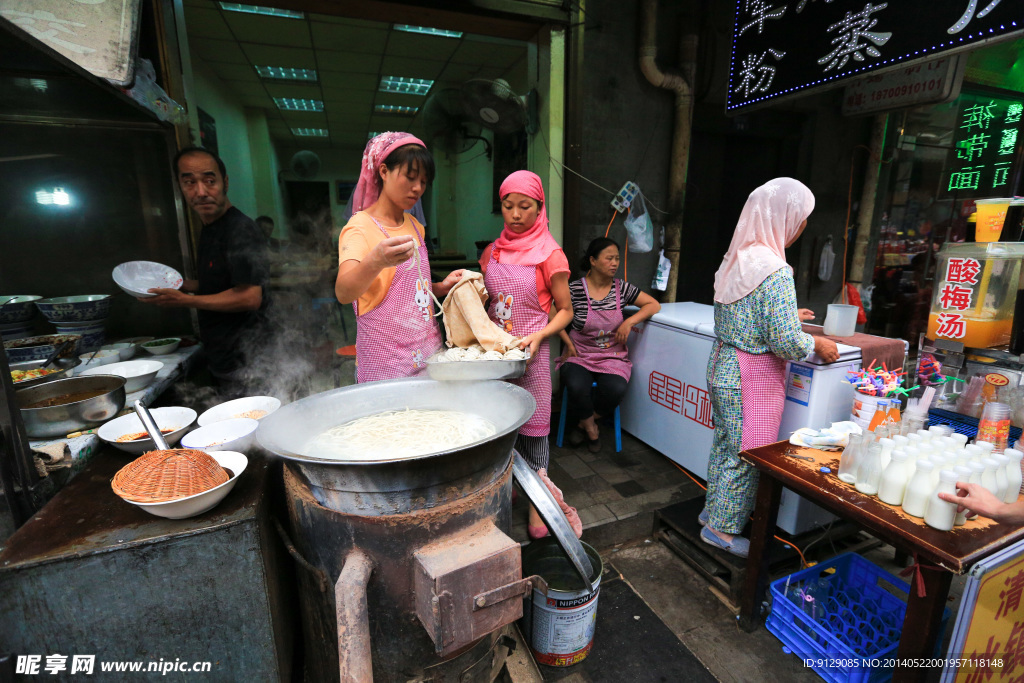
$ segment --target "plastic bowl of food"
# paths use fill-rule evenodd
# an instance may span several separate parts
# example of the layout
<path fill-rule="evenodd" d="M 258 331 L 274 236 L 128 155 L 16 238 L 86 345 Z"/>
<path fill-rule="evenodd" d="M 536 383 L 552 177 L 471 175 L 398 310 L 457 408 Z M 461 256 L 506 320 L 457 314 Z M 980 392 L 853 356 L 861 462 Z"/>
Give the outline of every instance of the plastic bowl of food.
<path fill-rule="evenodd" d="M 101 347 L 101 351 L 106 351 L 113 350 L 118 352 L 119 360 L 123 361 L 130 360 L 136 353 L 137 348 L 135 344 L 124 342 L 117 342 L 119 343 L 108 344 Z"/>
<path fill-rule="evenodd" d="M 47 320 L 53 323 L 97 321 L 109 317 L 111 302 L 111 295 L 106 294 L 85 295 L 54 297 L 35 301 L 35 305 Z"/>
<path fill-rule="evenodd" d="M 232 400 L 209 409 L 200 415 L 198 422 L 200 426 L 205 426 L 228 419 L 246 417 L 258 420 L 276 411 L 281 405 L 281 401 L 275 398 L 267 396 L 253 396 Z"/>
<path fill-rule="evenodd" d="M 0 302 L 5 302 L 0 308 L 0 325 L 16 323 L 23 323 L 31 320 L 37 310 L 33 303 L 43 298 L 41 296 L 33 295 L 0 295 Z"/>
<path fill-rule="evenodd" d="M 218 451 L 209 453 L 229 474 L 228 481 L 201 493 L 169 501 L 157 503 L 145 503 L 126 501 L 154 515 L 171 519 L 182 519 L 198 515 L 210 510 L 223 500 L 233 488 L 238 479 L 247 467 L 248 459 L 244 454 L 230 451 Z"/>
<path fill-rule="evenodd" d="M 164 355 L 172 353 L 177 350 L 180 345 L 182 340 L 179 338 L 163 338 L 145 342 L 141 344 L 142 348 L 151 354 L 156 355 Z"/>
<path fill-rule="evenodd" d="M 128 361 L 115 362 L 105 366 L 93 368 L 77 373 L 82 376 L 97 375 L 113 375 L 122 377 L 127 380 L 125 391 L 131 393 L 142 389 L 149 385 L 164 366 L 162 362 L 151 360 L 132 360 Z"/>
<path fill-rule="evenodd" d="M 149 298 L 156 295 L 147 291 L 152 288 L 179 289 L 183 283 L 183 279 L 180 273 L 171 267 L 156 262 L 146 261 L 132 261 L 120 264 L 113 269 L 112 276 L 116 284 L 126 293 L 137 298 Z"/>
<path fill-rule="evenodd" d="M 259 421 L 251 418 L 231 418 L 200 427 L 184 436 L 181 442 L 181 447 L 203 450 L 208 452 L 226 450 L 246 453 L 252 445 L 257 430 L 259 426 Z"/>
<path fill-rule="evenodd" d="M 110 421 L 100 427 L 97 433 L 101 440 L 123 451 L 137 455 L 156 449 L 156 444 L 148 435 L 138 416 L 134 414 L 128 414 Z M 163 407 L 149 410 L 169 447 L 174 446 L 181 440 L 196 419 L 196 411 L 185 407 Z"/>

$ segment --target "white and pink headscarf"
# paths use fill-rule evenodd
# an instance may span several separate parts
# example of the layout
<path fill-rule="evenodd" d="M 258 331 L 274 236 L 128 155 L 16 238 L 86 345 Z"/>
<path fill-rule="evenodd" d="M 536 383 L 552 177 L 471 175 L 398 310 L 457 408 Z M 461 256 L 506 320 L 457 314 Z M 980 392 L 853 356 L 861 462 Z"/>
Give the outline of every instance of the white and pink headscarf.
<path fill-rule="evenodd" d="M 379 191 L 377 183 L 377 176 L 379 167 L 394 150 L 406 145 L 415 144 L 426 148 L 425 142 L 406 132 L 393 132 L 389 131 L 380 134 L 369 140 L 364 150 L 359 178 L 349 203 L 352 213 L 365 209 L 372 205 L 379 197 Z"/>
<path fill-rule="evenodd" d="M 545 262 L 553 252 L 561 248 L 550 233 L 546 211 L 545 197 L 541 180 L 537 174 L 524 170 L 511 173 L 501 184 L 499 190 L 499 197 L 503 198 L 512 193 L 522 194 L 541 202 L 541 207 L 534 225 L 518 235 L 505 225 L 501 234 L 494 242 L 494 249 L 500 251 L 502 263 L 514 265 L 535 265 Z"/>
<path fill-rule="evenodd" d="M 792 178 L 782 177 L 772 180 L 751 192 L 744 206 L 728 250 L 715 277 L 715 303 L 730 304 L 750 294 L 771 274 L 788 266 L 785 259 L 785 247 L 798 233 L 800 227 L 812 212 L 815 204 L 814 196 L 804 184 Z"/>

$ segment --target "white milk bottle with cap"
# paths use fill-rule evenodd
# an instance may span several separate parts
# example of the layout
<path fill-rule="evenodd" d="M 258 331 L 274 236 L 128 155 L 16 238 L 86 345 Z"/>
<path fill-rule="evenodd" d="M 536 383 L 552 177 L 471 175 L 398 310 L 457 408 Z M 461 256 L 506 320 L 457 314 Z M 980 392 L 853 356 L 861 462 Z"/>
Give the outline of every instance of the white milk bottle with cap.
<path fill-rule="evenodd" d="M 1003 454 L 1009 459 L 1006 469 L 1007 481 L 1007 486 L 1006 495 L 1002 500 L 1006 503 L 1013 503 L 1017 501 L 1021 488 L 1022 482 L 1021 461 L 1024 454 L 1022 451 L 1015 449 L 1006 449 Z"/>
<path fill-rule="evenodd" d="M 908 446 L 917 448 L 921 445 L 922 439 L 921 435 L 916 432 L 907 433 L 906 437 L 908 440 Z"/>
<path fill-rule="evenodd" d="M 934 435 L 929 429 L 921 429 L 916 432 L 921 438 L 923 442 L 927 442 L 931 440 Z"/>
<path fill-rule="evenodd" d="M 867 495 L 873 496 L 877 494 L 882 471 L 881 462 L 881 454 L 882 446 L 877 442 L 870 443 L 858 468 L 858 472 L 855 486 L 856 490 Z"/>
<path fill-rule="evenodd" d="M 965 466 L 957 466 L 955 470 L 957 474 L 957 482 L 966 483 L 970 482 L 970 477 L 972 473 L 970 468 Z M 966 510 L 957 511 L 954 521 L 954 526 L 962 526 L 966 521 Z"/>
<path fill-rule="evenodd" d="M 855 484 L 856 480 L 857 471 L 863 450 L 863 441 L 868 438 L 866 433 L 864 434 L 850 434 L 848 444 L 842 453 L 840 459 L 840 464 L 838 476 L 841 481 L 850 484 Z"/>
<path fill-rule="evenodd" d="M 929 427 L 928 431 L 933 434 L 933 438 L 948 436 L 953 433 L 953 429 L 947 425 L 934 425 Z"/>
<path fill-rule="evenodd" d="M 889 464 L 882 473 L 878 489 L 878 498 L 885 503 L 898 506 L 902 504 L 904 494 L 909 478 L 906 465 L 908 455 L 902 450 L 893 450 Z"/>
<path fill-rule="evenodd" d="M 966 464 L 973 460 L 977 460 L 984 457 L 984 450 L 980 447 L 974 444 L 970 444 L 964 447 L 964 452 L 966 456 Z"/>
<path fill-rule="evenodd" d="M 920 456 L 920 452 L 919 449 L 913 446 L 909 446 L 904 449 L 904 451 L 907 457 L 905 466 L 907 471 L 908 479 L 912 476 L 916 468 L 917 461 Z"/>
<path fill-rule="evenodd" d="M 980 459 L 988 458 L 993 453 L 996 445 L 990 442 L 976 440 L 974 445 L 975 445 L 982 449 L 982 453 Z"/>
<path fill-rule="evenodd" d="M 996 463 L 995 475 L 997 490 L 996 496 L 1001 500 L 1005 500 L 1007 493 L 1008 481 L 1006 473 L 1006 467 L 1009 462 L 1009 458 L 1005 457 L 1005 453 L 994 453 L 991 457 Z"/>
<path fill-rule="evenodd" d="M 967 435 L 959 433 L 954 433 L 949 436 L 956 442 L 958 449 L 962 449 L 966 445 L 969 438 Z"/>
<path fill-rule="evenodd" d="M 910 445 L 909 440 L 906 436 L 902 436 L 897 434 L 890 437 L 894 441 L 894 446 L 893 450 L 904 450 Z"/>
<path fill-rule="evenodd" d="M 939 474 L 941 470 L 946 468 L 946 459 L 944 453 L 933 453 L 930 459 L 934 466 L 932 472 L 931 482 L 933 488 L 939 485 Z"/>
<path fill-rule="evenodd" d="M 985 467 L 981 475 L 981 484 L 994 495 L 998 496 L 998 486 L 995 472 L 998 466 L 995 460 L 990 457 L 984 459 L 981 464 Z"/>
<path fill-rule="evenodd" d="M 880 438 L 878 442 L 881 446 L 881 451 L 880 455 L 882 472 L 888 465 L 895 446 L 895 442 L 890 438 Z"/>
<path fill-rule="evenodd" d="M 915 517 L 924 517 L 928 504 L 928 500 L 934 489 L 931 483 L 931 477 L 934 467 L 932 463 L 925 459 L 918 459 L 917 467 L 906 488 L 901 508 L 908 514 Z"/>
<path fill-rule="evenodd" d="M 967 464 L 967 466 L 971 471 L 971 476 L 968 483 L 982 485 L 982 476 L 986 467 L 979 461 L 972 461 Z M 973 515 L 967 518 L 970 519 L 976 519 L 978 515 Z"/>
<path fill-rule="evenodd" d="M 953 470 L 941 470 L 940 475 L 940 482 L 929 498 L 926 513 L 924 517 L 925 523 L 939 530 L 948 531 L 953 528 L 957 509 L 957 505 L 946 501 L 938 497 L 939 493 L 955 494 L 955 484 L 958 474 Z"/>

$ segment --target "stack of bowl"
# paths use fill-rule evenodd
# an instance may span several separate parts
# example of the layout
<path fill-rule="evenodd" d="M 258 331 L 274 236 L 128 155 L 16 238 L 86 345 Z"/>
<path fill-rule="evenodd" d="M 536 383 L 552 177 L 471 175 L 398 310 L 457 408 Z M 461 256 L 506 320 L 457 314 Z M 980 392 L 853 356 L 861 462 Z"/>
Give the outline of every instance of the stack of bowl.
<path fill-rule="evenodd" d="M 0 305 L 0 337 L 4 342 L 24 338 L 32 335 L 33 320 L 36 310 L 34 302 L 42 298 L 38 295 L 0 295 L 0 302 L 8 302 Z"/>
<path fill-rule="evenodd" d="M 36 301 L 35 305 L 46 318 L 55 325 L 59 333 L 81 335 L 78 349 L 80 353 L 96 350 L 106 343 L 106 322 L 110 312 L 111 298 L 109 294 L 56 297 Z"/>

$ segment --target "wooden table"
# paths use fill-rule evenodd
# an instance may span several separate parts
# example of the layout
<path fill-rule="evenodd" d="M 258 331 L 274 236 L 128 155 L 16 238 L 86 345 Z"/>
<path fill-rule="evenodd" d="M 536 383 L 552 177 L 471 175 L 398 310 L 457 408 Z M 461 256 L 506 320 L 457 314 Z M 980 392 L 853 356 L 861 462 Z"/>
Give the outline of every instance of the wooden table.
<path fill-rule="evenodd" d="M 781 493 L 784 486 L 842 518 L 858 524 L 878 538 L 915 557 L 920 569 L 910 578 L 911 590 L 897 656 L 903 658 L 932 657 L 953 573 L 962 574 L 975 562 L 1023 538 L 1024 530 L 979 518 L 949 532 L 942 532 L 925 525 L 922 519 L 911 517 L 898 508 L 862 494 L 838 479 L 839 454 L 794 446 L 784 441 L 740 453 L 741 458 L 758 469 L 760 476 L 753 519 L 746 579 L 741 600 L 740 626 L 749 633 L 761 623 L 761 606 L 769 580 L 766 547 L 775 529 Z M 893 681 L 923 681 L 930 671 L 924 668 L 896 668 Z M 918 595 L 918 574 L 925 587 L 925 597 Z M 786 453 L 812 457 L 811 462 L 788 457 Z M 821 467 L 831 468 L 831 473 L 821 473 Z"/>

